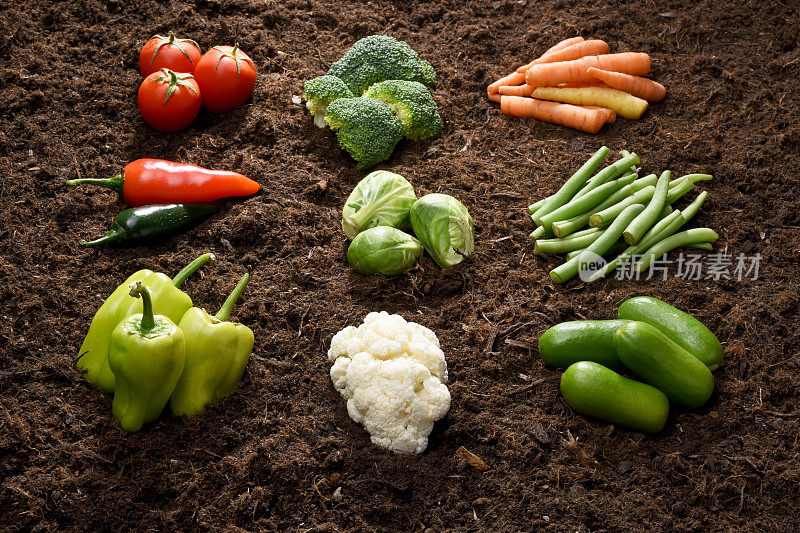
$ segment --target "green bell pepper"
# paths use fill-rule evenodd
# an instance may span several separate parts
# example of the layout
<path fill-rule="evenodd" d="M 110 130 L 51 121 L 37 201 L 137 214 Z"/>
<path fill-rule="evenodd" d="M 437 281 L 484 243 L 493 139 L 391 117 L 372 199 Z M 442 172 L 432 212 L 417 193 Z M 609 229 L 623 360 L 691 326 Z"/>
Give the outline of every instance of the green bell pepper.
<path fill-rule="evenodd" d="M 115 327 L 127 317 L 133 314 L 142 312 L 142 302 L 138 299 L 131 299 L 127 296 L 130 290 L 130 284 L 139 281 L 148 286 L 154 304 L 159 312 L 176 323 L 180 321 L 184 313 L 193 306 L 191 298 L 179 288 L 184 281 L 206 263 L 215 259 L 213 254 L 207 253 L 194 260 L 171 280 L 164 274 L 145 269 L 135 272 L 111 294 L 96 313 L 78 353 L 77 367 L 84 372 L 88 380 L 104 392 L 113 392 L 115 379 L 108 362 L 110 336 Z"/>
<path fill-rule="evenodd" d="M 227 397 L 235 391 L 247 365 L 254 343 L 254 336 L 251 329 L 241 324 L 227 321 L 232 309 L 244 290 L 251 277 L 245 273 L 216 316 L 212 317 L 203 309 L 195 307 L 186 312 L 179 324 L 186 340 L 186 356 L 184 370 L 170 400 L 171 411 L 176 415 L 194 415 L 203 412 L 207 403 Z"/>
<path fill-rule="evenodd" d="M 140 280 L 130 285 L 130 296 L 137 298 L 141 297 L 143 310 L 141 314 L 134 314 L 120 323 L 111 334 L 108 358 L 108 364 L 115 377 L 115 387 L 112 409 L 113 416 L 127 432 L 138 432 L 144 424 L 158 418 L 172 393 L 182 373 L 185 359 L 185 341 L 183 332 L 166 316 L 153 314 L 152 301 L 148 290 Z"/>

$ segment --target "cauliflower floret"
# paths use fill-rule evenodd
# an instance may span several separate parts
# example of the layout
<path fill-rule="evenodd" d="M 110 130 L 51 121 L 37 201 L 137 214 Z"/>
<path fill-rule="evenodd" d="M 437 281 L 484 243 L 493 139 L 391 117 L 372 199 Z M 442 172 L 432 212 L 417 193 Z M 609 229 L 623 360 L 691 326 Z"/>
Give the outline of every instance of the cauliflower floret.
<path fill-rule="evenodd" d="M 436 336 L 431 330 L 397 315 L 373 312 L 369 314 L 358 328 L 350 326 L 342 330 L 333 337 L 328 356 L 334 363 L 330 371 L 333 385 L 347 401 L 348 414 L 355 421 L 363 425 L 370 434 L 372 442 L 393 451 L 409 453 L 419 453 L 425 450 L 434 422 L 444 417 L 449 410 L 451 397 L 446 384 L 448 378 L 446 361 Z"/>

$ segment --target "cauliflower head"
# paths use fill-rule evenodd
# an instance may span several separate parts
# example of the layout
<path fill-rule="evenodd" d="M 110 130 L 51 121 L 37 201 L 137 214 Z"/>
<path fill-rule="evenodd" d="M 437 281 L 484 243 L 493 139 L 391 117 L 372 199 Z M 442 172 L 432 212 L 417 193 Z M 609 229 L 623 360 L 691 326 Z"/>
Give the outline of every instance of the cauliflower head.
<path fill-rule="evenodd" d="M 434 422 L 444 417 L 449 410 L 451 399 L 446 383 L 448 378 L 447 365 L 436 335 L 429 329 L 416 323 L 407 321 L 400 315 L 391 315 L 385 312 L 372 312 L 359 327 L 348 326 L 333 337 L 327 357 L 334 362 L 330 374 L 334 386 L 346 400 L 348 413 L 353 420 L 363 425 L 370 434 L 372 442 L 393 451 L 405 453 L 419 453 L 426 450 Z"/>

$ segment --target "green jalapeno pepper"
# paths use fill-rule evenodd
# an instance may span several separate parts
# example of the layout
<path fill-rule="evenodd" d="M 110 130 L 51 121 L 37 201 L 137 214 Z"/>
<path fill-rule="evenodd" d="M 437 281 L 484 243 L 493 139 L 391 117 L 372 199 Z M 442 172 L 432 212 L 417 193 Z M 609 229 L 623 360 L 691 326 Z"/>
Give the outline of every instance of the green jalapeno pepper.
<path fill-rule="evenodd" d="M 188 229 L 222 208 L 224 202 L 214 202 L 210 203 L 192 203 L 157 205 L 153 205 L 128 209 L 121 212 L 115 217 L 111 228 L 106 235 L 88 242 L 81 242 L 82 246 L 91 247 L 107 243 L 130 243 L 143 242 L 163 238 Z"/>

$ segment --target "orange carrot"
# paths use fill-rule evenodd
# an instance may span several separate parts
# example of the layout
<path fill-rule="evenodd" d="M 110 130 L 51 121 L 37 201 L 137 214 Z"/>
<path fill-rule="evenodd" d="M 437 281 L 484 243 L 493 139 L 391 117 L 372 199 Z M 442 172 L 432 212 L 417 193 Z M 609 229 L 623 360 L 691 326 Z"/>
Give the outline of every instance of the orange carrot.
<path fill-rule="evenodd" d="M 501 95 L 496 93 L 490 93 L 488 96 L 489 100 L 494 102 L 501 103 Z"/>
<path fill-rule="evenodd" d="M 487 91 L 489 95 L 493 94 L 498 92 L 500 86 L 517 86 L 523 84 L 525 81 L 525 73 L 514 72 L 504 77 L 499 79 L 491 84 L 487 87 Z"/>
<path fill-rule="evenodd" d="M 577 59 L 587 56 L 605 54 L 609 54 L 609 45 L 604 41 L 595 39 L 576 43 L 564 49 L 544 55 L 536 61 L 536 64 L 547 63 L 552 63 Z"/>
<path fill-rule="evenodd" d="M 606 123 L 608 124 L 613 123 L 616 119 L 616 113 L 612 110 L 604 107 L 589 105 L 584 106 L 580 106 L 587 109 L 596 110 L 603 112 L 606 116 Z"/>
<path fill-rule="evenodd" d="M 665 97 L 666 91 L 665 87 L 659 83 L 649 79 L 622 73 L 603 70 L 598 68 L 590 67 L 587 72 L 597 79 L 603 82 L 610 87 L 627 92 L 635 96 L 646 100 L 649 102 L 659 102 Z"/>
<path fill-rule="evenodd" d="M 559 50 L 563 49 L 576 43 L 584 41 L 584 38 L 580 36 L 575 36 L 577 37 L 568 38 L 561 41 L 544 52 L 543 56 Z"/>
<path fill-rule="evenodd" d="M 501 112 L 510 116 L 532 118 L 573 128 L 588 133 L 596 134 L 606 122 L 607 114 L 603 112 L 572 105 L 538 100 L 532 98 L 512 96 L 501 96 Z"/>
<path fill-rule="evenodd" d="M 526 85 L 514 86 L 501 86 L 498 91 L 500 95 L 525 96 L 530 96 L 535 88 L 533 86 L 525 84 Z"/>
<path fill-rule="evenodd" d="M 575 37 L 566 39 L 558 43 L 546 51 L 538 58 L 529 63 L 518 68 L 517 71 L 521 73 L 526 71 L 535 64 L 539 63 L 542 59 L 551 54 L 569 47 L 573 45 L 584 41 L 583 37 Z"/>
<path fill-rule="evenodd" d="M 625 52 L 627 53 L 608 54 L 593 56 L 588 56 L 573 60 L 554 63 L 543 63 L 532 66 L 526 73 L 526 80 L 528 84 L 540 87 L 554 86 L 560 83 L 570 83 L 590 81 L 596 78 L 587 72 L 590 67 L 636 75 L 643 75 L 650 71 L 650 59 L 647 54 L 641 53 Z"/>

